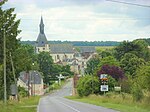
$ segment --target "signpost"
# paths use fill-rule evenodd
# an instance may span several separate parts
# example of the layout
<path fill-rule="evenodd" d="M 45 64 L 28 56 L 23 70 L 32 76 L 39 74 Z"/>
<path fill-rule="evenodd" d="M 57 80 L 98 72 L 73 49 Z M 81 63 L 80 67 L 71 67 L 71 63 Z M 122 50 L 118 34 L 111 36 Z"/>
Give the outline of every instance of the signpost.
<path fill-rule="evenodd" d="M 115 91 L 120 92 L 121 92 L 121 86 L 115 86 L 114 89 Z"/>
<path fill-rule="evenodd" d="M 101 91 L 108 91 L 108 85 L 101 85 Z"/>
<path fill-rule="evenodd" d="M 108 91 L 108 83 L 107 85 L 108 81 L 107 74 L 101 74 L 100 77 L 101 82 L 100 91 L 104 92 L 104 96 L 105 94 L 105 92 Z"/>

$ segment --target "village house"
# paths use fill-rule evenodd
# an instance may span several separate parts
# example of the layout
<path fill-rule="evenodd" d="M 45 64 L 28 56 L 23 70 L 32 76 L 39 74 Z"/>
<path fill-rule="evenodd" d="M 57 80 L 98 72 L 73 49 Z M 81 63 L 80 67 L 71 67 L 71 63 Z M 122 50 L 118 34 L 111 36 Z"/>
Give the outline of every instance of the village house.
<path fill-rule="evenodd" d="M 17 83 L 17 86 L 24 87 L 26 91 L 28 91 L 30 96 L 33 95 L 31 96 L 38 95 L 43 95 L 44 93 L 44 88 L 43 90 L 44 85 L 43 83 L 43 79 L 41 75 L 38 71 L 29 71 L 29 73 L 28 73 L 25 71 L 24 71 L 20 73 Z"/>

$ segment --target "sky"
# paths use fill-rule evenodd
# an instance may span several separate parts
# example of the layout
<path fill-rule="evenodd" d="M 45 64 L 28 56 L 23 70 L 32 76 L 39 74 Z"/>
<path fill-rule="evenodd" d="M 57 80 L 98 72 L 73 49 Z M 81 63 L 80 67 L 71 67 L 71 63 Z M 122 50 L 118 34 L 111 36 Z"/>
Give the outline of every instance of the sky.
<path fill-rule="evenodd" d="M 131 41 L 135 39 L 142 38 L 150 38 L 150 4 L 150 0 L 109 0 L 53 0 L 10 0 L 2 7 L 6 9 L 13 7 L 15 8 L 15 12 L 13 12 L 17 14 L 17 19 L 22 20 L 19 27 L 22 31 L 18 36 L 22 41 L 27 40 L 31 40 L 35 41 L 37 39 L 39 32 L 39 27 L 41 16 L 43 17 L 45 28 L 45 34 L 48 40 L 75 41 L 120 41 L 127 40 Z M 144 5 L 141 6 L 126 4 L 115 2 L 111 2 L 113 1 L 125 2 L 133 4 Z M 145 5 L 149 7 L 143 7 Z"/>

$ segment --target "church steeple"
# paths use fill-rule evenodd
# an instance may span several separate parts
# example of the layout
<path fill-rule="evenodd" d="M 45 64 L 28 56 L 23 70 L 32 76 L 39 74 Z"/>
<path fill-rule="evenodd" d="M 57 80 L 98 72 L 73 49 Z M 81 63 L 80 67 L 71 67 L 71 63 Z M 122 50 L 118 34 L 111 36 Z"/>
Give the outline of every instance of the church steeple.
<path fill-rule="evenodd" d="M 41 21 L 39 26 L 40 28 L 40 33 L 43 34 L 44 34 L 44 25 L 42 15 L 41 17 Z"/>
<path fill-rule="evenodd" d="M 39 27 L 40 27 L 40 31 L 36 42 L 36 47 L 44 47 L 46 43 L 47 45 L 48 43 L 48 42 L 45 35 L 44 30 L 44 25 L 42 16 L 41 15 L 41 19 Z"/>

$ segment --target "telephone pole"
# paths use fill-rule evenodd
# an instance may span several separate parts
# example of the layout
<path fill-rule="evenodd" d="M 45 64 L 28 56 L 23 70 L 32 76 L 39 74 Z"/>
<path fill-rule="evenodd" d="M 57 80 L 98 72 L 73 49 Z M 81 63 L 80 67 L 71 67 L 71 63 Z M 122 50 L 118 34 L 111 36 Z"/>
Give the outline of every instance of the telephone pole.
<path fill-rule="evenodd" d="M 4 47 L 3 45 L 4 49 L 3 47 L 4 51 L 4 55 L 3 53 L 4 57 L 4 102 L 6 105 L 7 101 L 7 94 L 6 87 L 7 89 L 6 82 L 6 40 L 5 33 L 5 29 L 4 27 L 4 32 L 3 37 L 4 35 L 4 41 L 3 39 Z"/>

